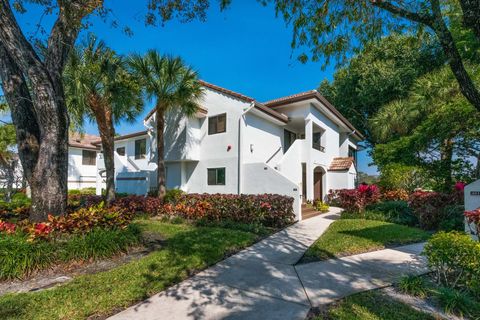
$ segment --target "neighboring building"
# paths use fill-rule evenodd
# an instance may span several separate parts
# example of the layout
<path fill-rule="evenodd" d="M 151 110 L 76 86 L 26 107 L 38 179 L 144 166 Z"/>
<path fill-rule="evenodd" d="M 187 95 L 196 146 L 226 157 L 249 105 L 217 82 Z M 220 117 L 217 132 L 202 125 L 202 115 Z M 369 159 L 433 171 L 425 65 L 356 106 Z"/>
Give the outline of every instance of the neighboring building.
<path fill-rule="evenodd" d="M 98 171 L 97 166 L 97 157 L 100 152 L 100 148 L 92 143 L 99 141 L 100 137 L 93 135 L 87 134 L 71 133 L 69 137 L 68 168 L 68 189 L 96 188 Z"/>
<path fill-rule="evenodd" d="M 310 91 L 262 103 L 243 95 L 202 81 L 206 93 L 201 104 L 202 108 L 193 117 L 187 118 L 173 111 L 167 115 L 165 134 L 166 188 L 178 188 L 191 193 L 228 193 L 241 194 L 273 193 L 293 196 L 295 200 L 294 208 L 297 218 L 301 219 L 301 203 L 306 200 L 324 199 L 330 189 L 354 188 L 356 183 L 356 161 L 357 143 L 364 138 L 327 100 L 316 91 Z M 155 113 L 153 109 L 144 120 L 145 131 L 117 137 L 115 144 L 116 187 L 118 192 L 144 194 L 156 188 L 156 150 Z M 104 170 L 100 153 L 97 158 L 98 170 Z M 101 190 L 101 178 L 96 190 Z M 93 142 L 97 147 L 101 144 Z"/>

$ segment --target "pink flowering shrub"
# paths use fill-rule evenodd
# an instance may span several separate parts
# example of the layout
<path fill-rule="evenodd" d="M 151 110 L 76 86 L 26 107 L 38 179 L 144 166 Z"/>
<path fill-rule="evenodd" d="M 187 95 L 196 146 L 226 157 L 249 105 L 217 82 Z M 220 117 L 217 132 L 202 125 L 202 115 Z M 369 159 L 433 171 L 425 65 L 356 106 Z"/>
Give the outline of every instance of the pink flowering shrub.
<path fill-rule="evenodd" d="M 356 189 L 341 189 L 333 191 L 332 189 L 327 197 L 327 202 L 331 205 L 339 206 L 349 212 L 360 212 L 364 210 L 367 205 L 373 204 L 379 202 L 381 198 L 381 194 L 379 188 L 375 185 L 361 185 Z"/>

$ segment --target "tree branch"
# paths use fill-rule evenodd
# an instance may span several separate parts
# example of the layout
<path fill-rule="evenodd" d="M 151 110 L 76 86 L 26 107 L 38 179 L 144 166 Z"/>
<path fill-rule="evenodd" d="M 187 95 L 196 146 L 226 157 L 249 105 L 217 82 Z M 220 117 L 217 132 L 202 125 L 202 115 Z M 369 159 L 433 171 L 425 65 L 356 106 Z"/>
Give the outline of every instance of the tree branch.
<path fill-rule="evenodd" d="M 424 24 L 430 26 L 433 22 L 433 17 L 434 16 L 416 12 L 413 12 L 395 5 L 388 1 L 380 0 L 369 0 L 372 5 L 390 12 L 391 13 L 402 17 L 412 21 Z"/>
<path fill-rule="evenodd" d="M 8 0 L 0 0 L 0 41 L 9 54 L 17 63 L 24 73 L 27 74 L 29 69 L 34 66 L 41 67 L 41 61 L 33 48 L 24 35 L 16 21 L 12 11 Z"/>
<path fill-rule="evenodd" d="M 480 40 L 480 1 L 476 0 L 459 0 L 460 4 L 463 14 L 463 22 L 464 26 L 471 29 L 474 33 L 478 40 Z"/>
<path fill-rule="evenodd" d="M 10 107 L 12 116 L 12 120 L 15 126 L 17 138 L 19 156 L 23 167 L 26 178 L 30 183 L 38 158 L 40 135 L 40 131 L 33 106 L 33 103 L 23 74 L 14 60 L 8 53 L 0 41 L 0 78 L 2 81 L 2 86 L 5 97 Z"/>

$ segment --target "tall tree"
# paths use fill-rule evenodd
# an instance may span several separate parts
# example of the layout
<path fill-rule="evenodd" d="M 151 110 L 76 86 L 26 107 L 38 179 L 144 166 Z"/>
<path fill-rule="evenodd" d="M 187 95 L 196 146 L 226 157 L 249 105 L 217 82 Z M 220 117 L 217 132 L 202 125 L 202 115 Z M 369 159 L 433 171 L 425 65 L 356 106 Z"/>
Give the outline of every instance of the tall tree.
<path fill-rule="evenodd" d="M 331 57 L 343 61 L 348 53 L 365 45 L 374 39 L 380 38 L 388 32 L 408 29 L 420 31 L 427 30 L 435 35 L 441 46 L 462 93 L 471 104 L 480 111 L 480 90 L 465 66 L 465 60 L 455 38 L 456 34 L 452 27 L 452 22 L 459 21 L 456 25 L 461 28 L 462 33 L 474 34 L 476 43 L 480 43 L 480 6 L 477 0 L 420 0 L 416 1 L 404 0 L 342 0 L 338 1 L 320 0 L 292 1 L 288 0 L 267 0 L 262 3 L 274 3 L 277 14 L 281 15 L 287 23 L 293 24 L 293 36 L 292 47 L 309 47 L 311 59 L 316 60 L 325 56 L 327 64 Z M 302 60 L 309 59 L 307 54 L 303 54 L 298 57 Z M 223 0 L 223 4 L 229 4 L 231 0 Z"/>
<path fill-rule="evenodd" d="M 134 122 L 135 118 L 142 110 L 143 104 L 141 88 L 134 76 L 128 72 L 125 60 L 110 49 L 106 47 L 105 43 L 97 40 L 94 35 L 90 35 L 87 41 L 83 46 L 79 46 L 73 50 L 64 72 L 64 82 L 67 105 L 72 119 L 78 128 L 83 128 L 85 117 L 96 122 L 101 139 L 106 171 L 106 200 L 109 205 L 115 198 L 115 184 L 114 149 L 115 125 L 124 120 Z"/>
<path fill-rule="evenodd" d="M 443 65 L 445 61 L 438 44 L 431 36 L 425 35 L 420 42 L 416 37 L 408 35 L 393 34 L 376 42 L 371 42 L 356 55 L 350 59 L 349 63 L 336 71 L 332 82 L 323 81 L 318 90 L 331 102 L 360 130 L 365 134 L 369 143 L 374 145 L 377 137 L 372 135 L 368 122 L 384 105 L 394 100 L 407 96 L 412 85 L 417 78 Z"/>
<path fill-rule="evenodd" d="M 15 126 L 18 145 L 18 150 L 24 173 L 32 192 L 32 208 L 30 218 L 35 221 L 47 220 L 48 214 L 59 215 L 65 212 L 67 200 L 68 138 L 69 121 L 62 82 L 62 75 L 67 59 L 81 29 L 88 26 L 86 19 L 94 13 L 106 18 L 113 9 L 104 7 L 104 0 L 0 0 L 0 77 L 3 91 L 12 111 L 12 119 Z M 146 22 L 153 25 L 157 16 L 163 22 L 176 18 L 187 21 L 197 18 L 203 19 L 208 5 L 208 1 L 200 0 L 181 1 L 177 0 L 162 0 L 162 3 L 145 1 L 148 11 Z M 32 3 L 42 7 L 45 15 L 53 15 L 55 20 L 50 30 L 44 27 L 50 23 L 39 24 L 43 32 L 38 36 L 27 37 L 18 24 L 10 3 L 11 2 L 19 14 L 25 12 Z M 36 52 L 34 45 L 39 41 L 48 43 L 41 55 Z"/>
<path fill-rule="evenodd" d="M 437 181 L 437 187 L 446 190 L 450 190 L 454 178 L 463 179 L 473 176 L 470 157 L 477 156 L 480 151 L 480 115 L 462 95 L 453 75 L 449 69 L 443 68 L 417 79 L 408 97 L 386 105 L 370 121 L 372 132 L 380 143 L 375 146 L 373 153 L 374 162 L 381 168 L 390 163 L 400 163 L 419 166 L 428 170 L 431 177 Z"/>
<path fill-rule="evenodd" d="M 167 112 L 175 110 L 189 116 L 193 115 L 199 108 L 199 101 L 203 94 L 204 90 L 198 80 L 198 74 L 179 57 L 163 56 L 154 50 L 149 50 L 145 56 L 133 55 L 130 59 L 130 64 L 140 79 L 148 98 L 155 100 L 156 139 L 157 149 L 157 162 L 158 194 L 159 198 L 163 200 L 166 192 L 165 181 L 164 144 L 165 116 Z"/>

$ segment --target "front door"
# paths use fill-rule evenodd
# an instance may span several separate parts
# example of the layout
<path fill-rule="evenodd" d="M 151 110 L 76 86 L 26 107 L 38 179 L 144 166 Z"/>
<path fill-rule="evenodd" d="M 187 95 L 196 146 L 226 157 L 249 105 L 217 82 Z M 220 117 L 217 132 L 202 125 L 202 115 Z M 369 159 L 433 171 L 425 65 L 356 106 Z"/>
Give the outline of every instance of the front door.
<path fill-rule="evenodd" d="M 314 200 L 323 200 L 322 197 L 323 192 L 322 187 L 322 176 L 323 176 L 322 172 L 314 172 Z"/>

